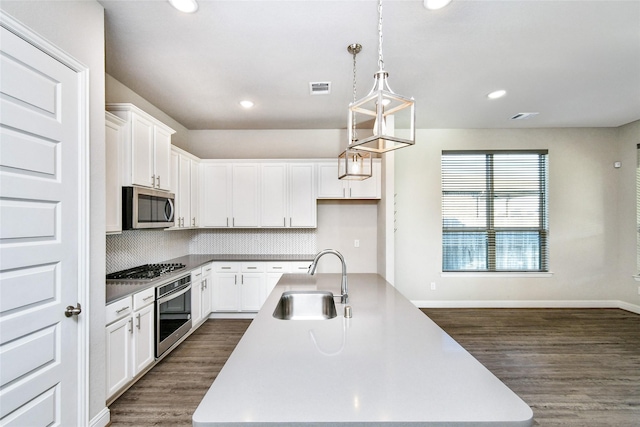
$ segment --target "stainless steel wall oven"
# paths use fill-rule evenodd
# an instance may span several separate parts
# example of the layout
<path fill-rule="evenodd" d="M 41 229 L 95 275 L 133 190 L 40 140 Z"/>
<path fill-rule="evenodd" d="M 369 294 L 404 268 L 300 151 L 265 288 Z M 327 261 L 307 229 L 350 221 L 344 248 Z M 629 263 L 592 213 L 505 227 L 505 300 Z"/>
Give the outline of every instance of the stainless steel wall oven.
<path fill-rule="evenodd" d="M 159 357 L 184 336 L 192 328 L 191 311 L 191 281 L 190 274 L 156 287 L 156 357 Z"/>

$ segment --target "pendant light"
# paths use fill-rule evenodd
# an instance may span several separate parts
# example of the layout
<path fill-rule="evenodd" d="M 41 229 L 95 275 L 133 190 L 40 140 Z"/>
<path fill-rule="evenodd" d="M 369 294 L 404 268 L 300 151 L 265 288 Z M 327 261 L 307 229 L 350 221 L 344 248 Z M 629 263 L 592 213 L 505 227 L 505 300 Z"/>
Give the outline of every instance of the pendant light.
<path fill-rule="evenodd" d="M 378 7 L 379 18 L 378 23 L 378 70 L 374 75 L 374 85 L 368 95 L 361 99 L 350 104 L 349 109 L 349 137 L 353 149 L 378 153 L 383 153 L 415 144 L 415 103 L 413 98 L 409 98 L 395 93 L 390 89 L 387 79 L 389 74 L 384 70 L 384 65 L 382 49 L 383 38 L 382 27 L 382 0 L 379 0 Z M 408 131 L 405 139 L 394 135 L 394 131 L 386 128 L 386 117 L 394 115 L 394 123 L 403 126 L 408 126 Z M 357 118 L 360 123 L 366 120 L 373 121 L 373 126 L 365 133 L 361 126 L 359 130 L 361 138 L 354 137 L 355 129 L 354 123 Z"/>
<path fill-rule="evenodd" d="M 372 177 L 372 156 L 370 152 L 355 150 L 352 148 L 353 138 L 357 137 L 356 126 L 356 120 L 350 116 L 349 142 L 346 150 L 341 153 L 338 157 L 338 178 L 350 180 L 363 180 Z M 356 97 L 356 55 L 361 51 L 362 47 L 359 43 L 355 43 L 347 46 L 347 51 L 353 55 L 353 100 L 355 103 Z"/>

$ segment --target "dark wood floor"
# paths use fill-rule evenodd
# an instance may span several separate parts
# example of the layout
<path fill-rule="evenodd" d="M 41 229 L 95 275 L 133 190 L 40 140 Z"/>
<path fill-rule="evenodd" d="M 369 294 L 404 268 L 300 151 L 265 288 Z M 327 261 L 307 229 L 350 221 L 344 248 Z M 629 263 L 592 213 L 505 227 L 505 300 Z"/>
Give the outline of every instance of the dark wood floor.
<path fill-rule="evenodd" d="M 636 426 L 640 426 L 640 315 L 616 309 L 423 309 L 423 311 L 530 405 L 534 411 L 535 426 Z M 137 383 L 110 406 L 112 426 L 190 426 L 192 414 L 249 324 L 248 320 L 216 320 L 208 321 Z"/>

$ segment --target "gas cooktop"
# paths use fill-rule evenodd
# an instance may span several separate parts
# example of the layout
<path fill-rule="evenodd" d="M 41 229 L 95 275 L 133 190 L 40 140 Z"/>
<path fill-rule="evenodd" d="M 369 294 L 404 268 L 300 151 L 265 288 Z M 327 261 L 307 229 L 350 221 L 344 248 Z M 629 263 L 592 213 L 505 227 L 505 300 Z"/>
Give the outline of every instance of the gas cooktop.
<path fill-rule="evenodd" d="M 106 278 L 109 281 L 122 281 L 143 280 L 148 281 L 159 277 L 165 274 L 170 273 L 185 267 L 185 264 L 177 263 L 172 263 L 170 264 L 148 264 L 113 273 L 107 275 Z"/>

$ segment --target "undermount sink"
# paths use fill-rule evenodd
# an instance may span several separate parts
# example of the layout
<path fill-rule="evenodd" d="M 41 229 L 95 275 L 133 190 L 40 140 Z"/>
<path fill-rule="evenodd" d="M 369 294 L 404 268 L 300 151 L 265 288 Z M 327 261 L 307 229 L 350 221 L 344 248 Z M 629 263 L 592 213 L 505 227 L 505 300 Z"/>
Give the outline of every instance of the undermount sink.
<path fill-rule="evenodd" d="M 285 291 L 282 295 L 273 313 L 273 317 L 284 320 L 324 320 L 334 318 L 337 316 L 333 293 L 326 291 Z"/>

